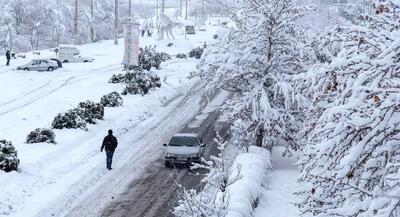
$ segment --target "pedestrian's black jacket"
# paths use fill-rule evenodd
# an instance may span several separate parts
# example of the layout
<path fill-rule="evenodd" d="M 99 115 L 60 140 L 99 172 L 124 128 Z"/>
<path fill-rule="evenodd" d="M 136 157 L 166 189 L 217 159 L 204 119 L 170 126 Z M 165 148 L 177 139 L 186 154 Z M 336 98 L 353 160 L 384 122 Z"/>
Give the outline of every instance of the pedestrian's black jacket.
<path fill-rule="evenodd" d="M 105 149 L 107 151 L 115 151 L 116 148 L 118 144 L 117 138 L 115 136 L 111 135 L 107 135 L 104 139 L 101 147 L 101 150 Z"/>
<path fill-rule="evenodd" d="M 11 55 L 10 52 L 6 52 L 6 57 L 7 59 L 11 59 Z"/>

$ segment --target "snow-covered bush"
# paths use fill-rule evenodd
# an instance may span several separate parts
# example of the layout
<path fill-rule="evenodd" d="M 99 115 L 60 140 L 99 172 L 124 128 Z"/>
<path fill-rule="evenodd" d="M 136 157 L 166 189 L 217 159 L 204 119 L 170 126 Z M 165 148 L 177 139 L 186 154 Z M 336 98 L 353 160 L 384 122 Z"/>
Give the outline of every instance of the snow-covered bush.
<path fill-rule="evenodd" d="M 200 47 L 199 47 L 192 49 L 189 53 L 189 57 L 192 58 L 200 59 L 204 51 L 204 48 Z"/>
<path fill-rule="evenodd" d="M 99 103 L 96 103 L 91 101 L 88 101 L 84 102 L 80 102 L 77 108 L 79 116 L 86 122 L 92 124 L 96 124 L 96 120 L 102 120 L 104 116 L 104 106 Z"/>
<path fill-rule="evenodd" d="M 227 207 L 229 200 L 228 195 L 226 195 L 226 187 L 233 183 L 228 183 L 229 175 L 229 170 L 233 162 L 232 158 L 226 155 L 225 150 L 227 143 L 222 141 L 221 136 L 216 139 L 220 153 L 216 156 L 210 156 L 211 160 L 209 161 L 202 159 L 202 164 L 195 164 L 191 169 L 204 169 L 209 172 L 206 177 L 201 181 L 204 187 L 200 192 L 193 189 L 189 189 L 183 188 L 179 196 L 178 206 L 174 208 L 173 214 L 177 217 L 206 216 L 218 217 L 226 216 L 227 211 Z"/>
<path fill-rule="evenodd" d="M 52 128 L 57 129 L 65 129 L 63 128 L 70 129 L 78 129 L 76 128 L 86 129 L 86 124 L 85 120 L 81 118 L 79 109 L 71 109 L 64 113 L 59 113 L 54 119 L 52 123 Z"/>
<path fill-rule="evenodd" d="M 33 131 L 29 133 L 26 139 L 26 143 L 56 143 L 55 140 L 55 136 L 54 132 L 50 129 L 42 128 L 38 128 Z"/>
<path fill-rule="evenodd" d="M 152 68 L 160 69 L 160 67 L 161 63 L 171 58 L 169 55 L 163 52 L 158 52 L 154 49 L 156 48 L 154 47 L 149 46 L 151 47 L 140 48 L 139 61 L 139 65 L 141 68 L 149 71 Z"/>
<path fill-rule="evenodd" d="M 182 59 L 186 59 L 187 58 L 186 54 L 182 53 L 180 53 L 176 55 L 176 58 Z"/>
<path fill-rule="evenodd" d="M 157 75 L 149 73 L 136 73 L 135 76 L 130 79 L 122 93 L 123 95 L 132 94 L 139 94 L 143 95 L 147 94 L 150 90 L 157 87 L 161 87 L 161 84 L 160 79 Z"/>
<path fill-rule="evenodd" d="M 315 216 L 336 216 L 353 217 L 386 216 L 395 217 L 400 215 L 400 207 L 399 198 L 394 196 L 400 189 L 399 173 L 400 169 L 400 108 L 399 104 L 400 88 L 400 31 L 399 27 L 400 19 L 400 2 L 396 0 L 380 1 L 373 1 L 370 9 L 371 13 L 363 16 L 362 26 L 352 26 L 340 27 L 333 30 L 337 36 L 326 44 L 339 42 L 340 50 L 330 63 L 317 68 L 308 73 L 309 79 L 301 79 L 298 84 L 304 86 L 304 90 L 308 90 L 309 99 L 312 103 L 307 114 L 309 118 L 304 132 L 306 145 L 302 152 L 300 161 L 302 170 L 300 180 L 305 188 L 298 192 L 302 199 L 298 204 L 302 212 L 311 214 Z"/>
<path fill-rule="evenodd" d="M 112 92 L 103 96 L 101 99 L 100 104 L 104 106 L 105 107 L 118 107 L 123 105 L 123 100 L 119 93 L 114 91 L 115 92 Z"/>
<path fill-rule="evenodd" d="M 121 74 L 113 75 L 111 79 L 110 80 L 111 83 L 118 83 L 122 82 L 126 83 L 126 86 L 122 92 L 122 95 L 135 94 L 140 94 L 144 95 L 148 93 L 151 89 L 161 87 L 161 81 L 160 77 L 153 73 L 149 72 L 145 72 L 142 70 L 132 70 L 132 71 Z"/>
<path fill-rule="evenodd" d="M 6 172 L 10 172 L 18 169 L 19 162 L 20 162 L 17 156 L 17 152 L 15 148 L 10 141 L 2 140 L 0 140 L 0 170 L 2 170 Z"/>
<path fill-rule="evenodd" d="M 109 81 L 109 83 L 120 83 L 125 82 L 125 74 L 113 74 Z"/>

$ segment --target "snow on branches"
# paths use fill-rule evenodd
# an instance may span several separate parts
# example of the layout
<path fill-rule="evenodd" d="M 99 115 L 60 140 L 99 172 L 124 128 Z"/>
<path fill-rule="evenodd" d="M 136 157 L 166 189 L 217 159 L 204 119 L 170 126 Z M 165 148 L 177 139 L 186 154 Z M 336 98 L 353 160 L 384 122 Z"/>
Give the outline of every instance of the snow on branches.
<path fill-rule="evenodd" d="M 298 20 L 304 16 L 308 8 L 298 7 L 290 0 L 251 0 L 246 8 L 238 14 L 237 29 L 233 30 L 218 42 L 207 49 L 199 66 L 199 75 L 205 82 L 207 89 L 212 92 L 220 88 L 233 92 L 235 96 L 225 108 L 227 115 L 234 124 L 233 130 L 240 130 L 240 132 L 234 132 L 234 141 L 240 146 L 254 144 L 260 146 L 269 147 L 276 144 L 285 145 L 297 149 L 298 145 L 295 138 L 295 133 L 299 127 L 295 120 L 301 103 L 289 81 L 291 76 L 303 72 L 306 65 L 306 55 L 301 50 L 303 38 L 302 30 L 299 26 Z"/>
<path fill-rule="evenodd" d="M 340 50 L 328 65 L 319 68 L 313 73 L 314 78 L 302 86 L 309 84 L 309 96 L 312 103 L 307 114 L 311 117 L 306 128 L 306 145 L 302 152 L 301 160 L 302 170 L 300 181 L 304 182 L 306 187 L 298 193 L 303 197 L 298 204 L 303 213 L 311 213 L 317 216 L 400 216 L 400 203 L 398 197 L 387 197 L 400 189 L 400 77 L 400 30 L 398 25 L 400 21 L 400 1 L 376 1 L 373 5 L 373 13 L 366 16 L 368 23 L 364 26 L 352 26 L 344 28 L 338 28 L 334 30 L 340 40 L 338 44 Z"/>

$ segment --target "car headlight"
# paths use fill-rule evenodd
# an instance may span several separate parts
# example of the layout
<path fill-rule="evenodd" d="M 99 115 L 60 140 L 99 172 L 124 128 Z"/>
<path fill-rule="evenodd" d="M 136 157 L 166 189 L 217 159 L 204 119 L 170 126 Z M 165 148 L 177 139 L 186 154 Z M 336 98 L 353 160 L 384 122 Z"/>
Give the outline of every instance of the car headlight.
<path fill-rule="evenodd" d="M 200 157 L 200 154 L 196 153 L 197 154 L 191 154 L 192 159 L 193 158 L 197 158 Z"/>

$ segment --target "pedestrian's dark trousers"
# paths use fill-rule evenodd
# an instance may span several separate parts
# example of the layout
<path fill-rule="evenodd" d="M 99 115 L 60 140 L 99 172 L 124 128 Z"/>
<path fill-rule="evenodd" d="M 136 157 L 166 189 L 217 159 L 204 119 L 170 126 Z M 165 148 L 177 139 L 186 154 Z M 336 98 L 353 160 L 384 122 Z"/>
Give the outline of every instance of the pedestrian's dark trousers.
<path fill-rule="evenodd" d="M 115 151 L 110 150 L 106 150 L 106 154 L 107 160 L 106 158 L 107 169 L 111 169 L 112 167 L 111 168 L 112 164 L 112 160 L 114 152 Z"/>
<path fill-rule="evenodd" d="M 10 60 L 11 59 L 7 59 L 6 66 L 9 66 Z"/>

